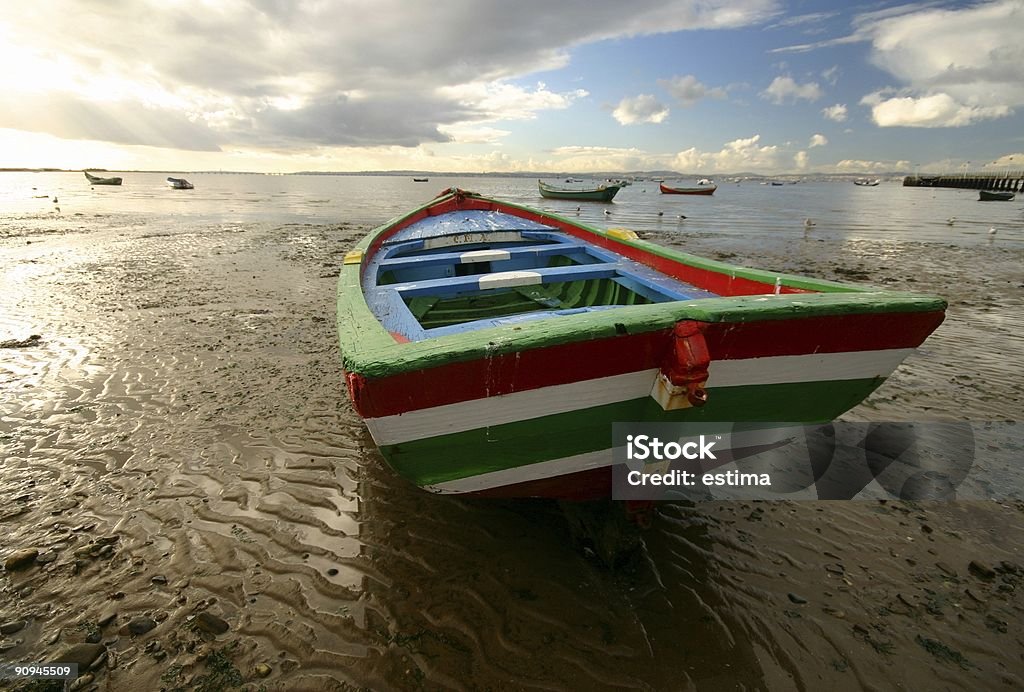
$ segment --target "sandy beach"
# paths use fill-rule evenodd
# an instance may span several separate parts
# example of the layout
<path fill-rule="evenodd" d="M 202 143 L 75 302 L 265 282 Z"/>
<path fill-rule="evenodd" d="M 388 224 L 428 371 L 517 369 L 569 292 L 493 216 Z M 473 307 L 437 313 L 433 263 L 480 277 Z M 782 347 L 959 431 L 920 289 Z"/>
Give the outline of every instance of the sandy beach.
<path fill-rule="evenodd" d="M 0 663 L 78 660 L 85 690 L 622 689 L 1022 689 L 1024 679 L 1024 502 L 727 502 L 660 506 L 638 557 L 612 571 L 575 546 L 556 503 L 464 500 L 423 494 L 386 468 L 343 392 L 334 321 L 334 288 L 342 255 L 368 228 L 358 225 L 227 223 L 185 229 L 92 214 L 9 222 L 0 236 L 0 425 L 3 570 L 0 574 Z M 945 296 L 950 302 L 947 320 L 874 396 L 845 416 L 850 421 L 928 420 L 1017 421 L 1024 406 L 1024 250 L 979 240 L 975 245 L 786 237 L 753 243 L 741 236 L 664 231 L 648 238 L 729 262 Z M 0 689 L 60 689 L 7 680 Z"/>

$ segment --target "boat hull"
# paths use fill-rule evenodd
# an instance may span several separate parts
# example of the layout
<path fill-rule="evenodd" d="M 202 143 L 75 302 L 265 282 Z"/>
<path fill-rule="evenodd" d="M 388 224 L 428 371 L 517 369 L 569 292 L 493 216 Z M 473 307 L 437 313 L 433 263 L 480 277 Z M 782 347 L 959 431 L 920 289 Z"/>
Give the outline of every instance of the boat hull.
<path fill-rule="evenodd" d="M 717 185 L 709 185 L 685 188 L 679 188 L 668 186 L 664 184 L 660 184 L 660 189 L 661 193 L 666 194 L 703 195 L 708 196 L 713 195 L 717 188 Z"/>
<path fill-rule="evenodd" d="M 979 190 L 979 201 L 1011 201 L 1015 198 L 1015 193 L 1008 191 L 995 191 Z"/>
<path fill-rule="evenodd" d="M 542 197 L 550 199 L 556 199 L 586 201 L 611 202 L 621 188 L 617 185 L 611 185 L 597 188 L 581 190 L 574 190 L 566 188 L 558 188 L 546 185 L 539 182 L 538 187 Z"/>
<path fill-rule="evenodd" d="M 554 215 L 455 193 L 375 231 L 363 241 L 339 279 L 338 326 L 348 393 L 387 462 L 406 479 L 430 492 L 498 496 L 538 496 L 577 499 L 606 496 L 611 485 L 611 425 L 624 422 L 667 422 L 760 421 L 821 422 L 833 419 L 862 401 L 943 321 L 945 303 L 939 298 L 875 291 L 733 267 L 589 228 Z M 642 305 L 538 320 L 528 329 L 514 324 L 408 343 L 387 332 L 369 311 L 361 291 L 362 257 L 371 256 L 402 228 L 422 219 L 487 206 L 557 227 L 685 281 L 712 289 L 720 298 Z M 666 410 L 650 393 L 671 351 L 674 331 L 680 322 L 695 325 L 707 349 L 706 404 Z"/>
<path fill-rule="evenodd" d="M 122 178 L 118 177 L 102 178 L 85 173 L 85 176 L 91 185 L 97 185 L 120 186 L 122 183 Z"/>

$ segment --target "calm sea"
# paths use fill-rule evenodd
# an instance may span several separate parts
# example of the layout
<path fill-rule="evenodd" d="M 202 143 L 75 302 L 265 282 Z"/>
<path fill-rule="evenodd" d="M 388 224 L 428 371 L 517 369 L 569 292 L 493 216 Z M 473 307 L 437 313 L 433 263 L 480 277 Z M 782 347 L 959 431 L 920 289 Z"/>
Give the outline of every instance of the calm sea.
<path fill-rule="evenodd" d="M 186 175 L 196 188 L 187 192 L 168 188 L 163 173 L 124 173 L 121 187 L 90 186 L 80 173 L 0 173 L 0 215 L 31 216 L 60 214 L 64 215 L 126 214 L 137 216 L 140 223 L 171 217 L 186 227 L 218 223 L 346 223 L 376 225 L 421 204 L 448 187 L 457 186 L 493 197 L 550 210 L 603 227 L 625 227 L 640 231 L 725 234 L 750 237 L 814 235 L 822 238 L 936 242 L 963 245 L 994 241 L 1006 247 L 1024 247 L 1024 195 L 1011 202 L 978 202 L 976 190 L 903 188 L 900 180 L 886 181 L 876 187 L 860 187 L 848 182 L 805 182 L 775 186 L 752 182 L 730 183 L 722 181 L 713 197 L 660 195 L 657 182 L 636 183 L 621 190 L 612 204 L 550 200 L 539 197 L 535 179 L 515 177 L 431 177 L 427 183 L 415 183 L 407 176 L 264 175 L 207 173 Z"/>

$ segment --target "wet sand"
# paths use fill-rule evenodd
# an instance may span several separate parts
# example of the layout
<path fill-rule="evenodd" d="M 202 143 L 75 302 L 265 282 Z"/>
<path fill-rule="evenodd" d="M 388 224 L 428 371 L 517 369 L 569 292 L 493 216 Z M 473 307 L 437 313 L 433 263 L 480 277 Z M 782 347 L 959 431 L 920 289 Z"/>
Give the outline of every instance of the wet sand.
<path fill-rule="evenodd" d="M 32 217 L 7 224 L 0 238 L 0 341 L 15 340 L 0 351 L 0 524 L 5 570 L 0 573 L 0 662 L 54 661 L 70 649 L 97 668 L 83 690 L 206 689 L 328 690 L 371 689 L 1021 689 L 1024 685 L 1024 503 L 728 502 L 660 506 L 639 556 L 613 571 L 576 546 L 556 503 L 464 500 L 422 494 L 388 471 L 343 392 L 333 315 L 335 277 L 343 254 L 367 229 L 347 226 L 229 224 L 184 229 L 98 215 L 58 221 Z M 753 245 L 741 237 L 663 232 L 651 239 L 741 264 L 943 295 L 952 303 L 946 323 L 849 420 L 1020 420 L 1024 393 L 1024 252 L 980 240 L 976 246 L 782 238 Z"/>

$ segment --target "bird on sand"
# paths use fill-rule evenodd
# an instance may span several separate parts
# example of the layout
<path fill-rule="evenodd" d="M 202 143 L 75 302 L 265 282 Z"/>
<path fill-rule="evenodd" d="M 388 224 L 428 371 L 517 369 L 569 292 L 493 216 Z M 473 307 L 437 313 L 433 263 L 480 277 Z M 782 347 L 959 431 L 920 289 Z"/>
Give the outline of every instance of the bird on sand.
<path fill-rule="evenodd" d="M 656 215 L 660 217 L 663 216 L 663 211 L 658 211 Z"/>
<path fill-rule="evenodd" d="M 684 220 L 688 217 L 684 216 L 686 215 L 680 214 L 678 217 L 679 220 Z"/>
<path fill-rule="evenodd" d="M 991 236 L 995 236 L 997 233 L 997 229 L 994 227 L 990 227 L 988 230 L 988 235 Z"/>
<path fill-rule="evenodd" d="M 950 226 L 954 225 L 956 221 L 957 220 L 955 216 L 951 216 L 953 217 L 949 217 L 946 221 L 946 224 Z"/>
<path fill-rule="evenodd" d="M 812 227 L 816 225 L 816 222 L 814 221 L 810 218 L 805 218 L 804 222 L 804 226 L 808 228 Z"/>

